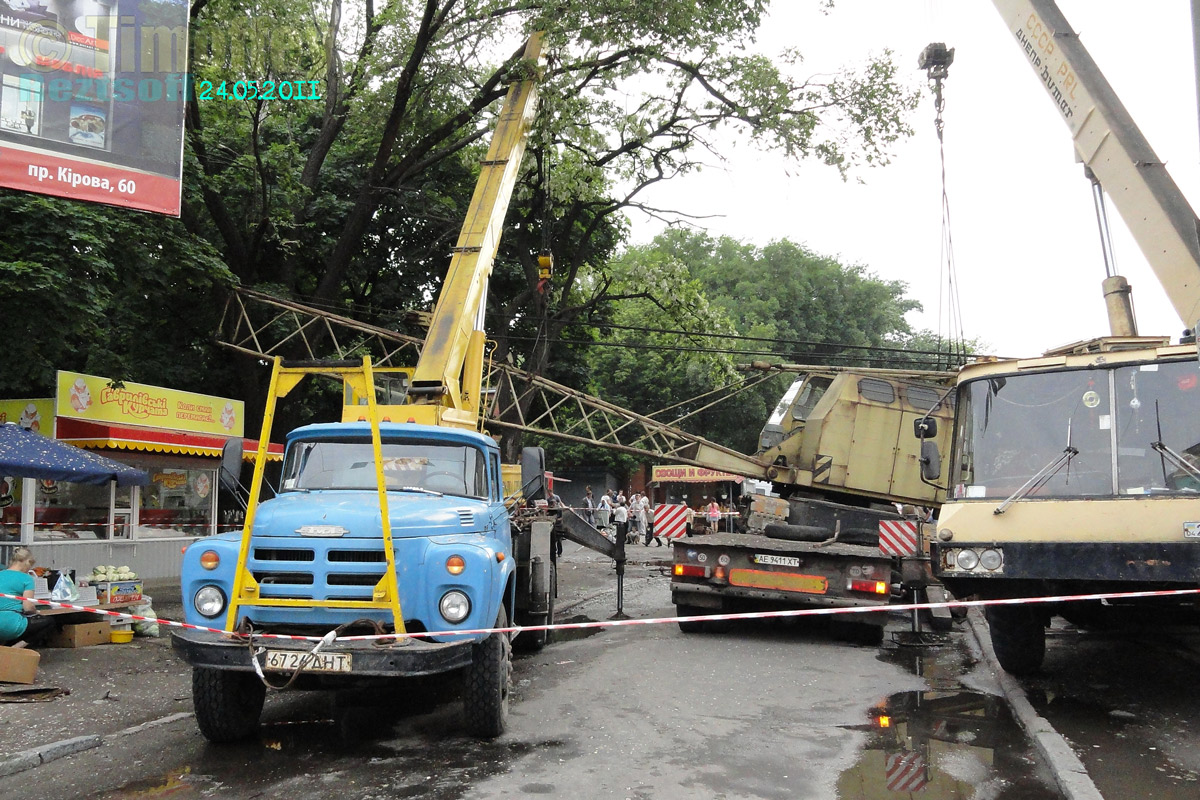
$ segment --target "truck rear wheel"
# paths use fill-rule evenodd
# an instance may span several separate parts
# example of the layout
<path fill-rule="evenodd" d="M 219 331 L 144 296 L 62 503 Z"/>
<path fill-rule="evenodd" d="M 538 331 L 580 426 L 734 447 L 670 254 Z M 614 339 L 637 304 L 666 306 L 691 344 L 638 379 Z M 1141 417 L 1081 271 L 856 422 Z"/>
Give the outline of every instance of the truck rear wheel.
<path fill-rule="evenodd" d="M 511 643 L 509 633 L 494 633 L 472 647 L 472 663 L 466 668 L 463 698 L 466 727 L 471 735 L 481 738 L 495 738 L 506 730 L 512 676 Z M 507 616 L 502 605 L 495 626 L 501 628 L 507 627 Z"/>
<path fill-rule="evenodd" d="M 692 620 L 677 622 L 682 633 L 724 633 L 729 630 L 730 624 L 728 620 Z M 707 616 L 712 610 L 682 604 L 676 604 L 677 617 Z"/>
<path fill-rule="evenodd" d="M 248 738 L 257 731 L 265 697 L 265 687 L 254 673 L 211 669 L 195 667 L 192 678 L 193 703 L 197 724 L 202 734 L 210 741 L 216 743 L 226 743 Z"/>
<path fill-rule="evenodd" d="M 546 630 L 540 630 L 521 634 L 512 640 L 513 650 L 520 653 L 535 653 L 540 651 L 551 641 L 551 632 Z M 557 567 L 555 561 L 550 561 L 550 568 L 547 593 L 547 612 L 544 620 L 538 617 L 521 624 L 550 625 L 554 624 L 555 602 L 555 597 L 557 590 Z"/>
<path fill-rule="evenodd" d="M 1000 665 L 1011 674 L 1020 676 L 1036 672 L 1042 665 L 1045 654 L 1045 624 L 1042 614 L 1034 609 L 1018 606 L 988 606 L 985 612 L 989 626 L 992 644 Z"/>

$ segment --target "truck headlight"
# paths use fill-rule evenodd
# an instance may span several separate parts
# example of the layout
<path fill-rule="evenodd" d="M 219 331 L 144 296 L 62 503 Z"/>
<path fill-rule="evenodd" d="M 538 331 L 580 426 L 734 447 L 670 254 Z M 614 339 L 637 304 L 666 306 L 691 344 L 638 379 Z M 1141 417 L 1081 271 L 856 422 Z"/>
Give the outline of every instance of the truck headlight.
<path fill-rule="evenodd" d="M 957 568 L 968 571 L 975 569 L 979 562 L 979 555 L 973 550 L 965 549 L 957 552 Z"/>
<path fill-rule="evenodd" d="M 444 619 L 453 624 L 461 623 L 470 614 L 470 602 L 468 598 L 462 591 L 452 590 L 445 593 L 439 603 L 439 610 Z"/>
<path fill-rule="evenodd" d="M 984 549 L 980 555 L 979 562 L 982 567 L 990 571 L 994 571 L 998 569 L 1002 566 L 1003 560 L 1002 551 L 998 549 Z"/>
<path fill-rule="evenodd" d="M 212 585 L 205 585 L 196 592 L 193 602 L 195 608 L 202 616 L 210 618 L 215 617 L 224 610 L 226 602 L 225 596 L 221 589 Z"/>

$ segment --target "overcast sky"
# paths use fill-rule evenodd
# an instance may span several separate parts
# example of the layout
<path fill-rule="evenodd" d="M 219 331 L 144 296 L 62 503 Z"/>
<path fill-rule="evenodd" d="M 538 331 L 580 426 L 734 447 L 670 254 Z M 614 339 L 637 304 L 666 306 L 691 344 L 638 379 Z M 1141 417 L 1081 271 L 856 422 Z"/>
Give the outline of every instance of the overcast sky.
<path fill-rule="evenodd" d="M 645 197 L 652 204 L 715 217 L 703 223 L 711 233 L 760 244 L 785 237 L 848 263 L 861 264 L 880 278 L 904 280 L 926 309 L 908 317 L 914 328 L 937 329 L 946 312 L 941 242 L 940 179 L 932 97 L 916 64 L 919 52 L 931 41 L 943 41 L 957 52 L 946 84 L 945 139 L 954 254 L 965 333 L 1002 355 L 1027 356 L 1061 344 L 1108 333 L 1100 284 L 1105 274 L 1090 188 L 1074 158 L 1068 130 L 991 2 L 984 0 L 838 0 L 832 12 L 822 15 L 815 0 L 776 0 L 759 44 L 767 52 L 794 45 L 806 56 L 806 68 L 815 74 L 890 49 L 924 99 L 912 122 L 917 134 L 897 149 L 892 165 L 858 172 L 865 183 L 842 182 L 835 170 L 813 163 L 795 167 L 739 147 L 728 164 L 670 184 Z M 1060 0 L 1058 4 L 1194 208 L 1200 195 L 1200 158 L 1189 0 Z M 1130 280 L 1141 333 L 1177 337 L 1183 326 L 1110 201 L 1118 270 Z M 633 218 L 634 240 L 645 243 L 662 227 L 647 218 Z"/>

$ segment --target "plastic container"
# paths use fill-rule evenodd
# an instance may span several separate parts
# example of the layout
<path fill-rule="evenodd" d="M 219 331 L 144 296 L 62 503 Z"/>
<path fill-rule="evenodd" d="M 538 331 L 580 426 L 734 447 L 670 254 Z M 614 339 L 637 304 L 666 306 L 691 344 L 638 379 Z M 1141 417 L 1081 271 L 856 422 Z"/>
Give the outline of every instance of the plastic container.
<path fill-rule="evenodd" d="M 132 641 L 134 634 L 131 629 L 122 630 L 114 629 L 110 633 L 110 643 L 127 643 Z"/>

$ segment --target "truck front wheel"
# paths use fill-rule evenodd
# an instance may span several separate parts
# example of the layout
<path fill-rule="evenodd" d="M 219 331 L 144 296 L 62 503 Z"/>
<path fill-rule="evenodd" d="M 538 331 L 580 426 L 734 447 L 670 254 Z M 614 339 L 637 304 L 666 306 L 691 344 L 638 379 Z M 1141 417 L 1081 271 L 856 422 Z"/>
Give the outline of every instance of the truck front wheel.
<path fill-rule="evenodd" d="M 1041 667 L 1045 653 L 1045 624 L 1042 614 L 1034 609 L 1018 606 L 988 606 L 985 612 L 990 630 L 992 644 L 999 663 L 1008 673 L 1019 676 L 1033 673 Z"/>
<path fill-rule="evenodd" d="M 193 703 L 197 724 L 202 734 L 213 743 L 225 743 L 244 739 L 254 734 L 257 730 L 265 698 L 265 687 L 254 673 L 219 670 L 195 667 L 192 678 Z"/>
<path fill-rule="evenodd" d="M 506 633 L 492 633 L 485 640 L 472 646 L 472 662 L 466 669 L 463 697 L 466 728 L 471 735 L 481 738 L 495 738 L 506 730 L 512 674 L 512 652 L 510 635 Z M 507 627 L 507 616 L 502 606 L 494 627 L 501 628 Z"/>

